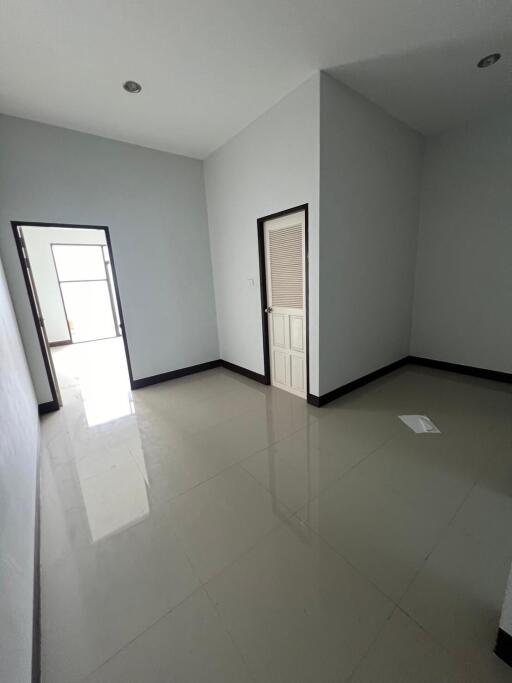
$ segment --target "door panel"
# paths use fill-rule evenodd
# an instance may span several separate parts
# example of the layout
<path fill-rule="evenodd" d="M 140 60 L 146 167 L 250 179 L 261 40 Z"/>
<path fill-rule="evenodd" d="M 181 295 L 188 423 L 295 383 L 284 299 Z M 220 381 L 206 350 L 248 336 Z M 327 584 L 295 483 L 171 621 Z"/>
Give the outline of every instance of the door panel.
<path fill-rule="evenodd" d="M 306 363 L 305 293 L 305 211 L 303 211 L 266 221 L 264 225 L 267 298 L 270 333 L 270 359 L 272 384 L 302 397 L 306 396 L 307 386 Z"/>
<path fill-rule="evenodd" d="M 292 350 L 300 352 L 304 352 L 304 318 L 293 314 L 290 318 L 290 345 Z"/>
<path fill-rule="evenodd" d="M 278 384 L 286 386 L 287 384 L 287 369 L 288 357 L 286 353 L 280 351 L 274 350 L 273 356 L 274 360 L 274 374 L 275 380 Z"/>
<path fill-rule="evenodd" d="M 304 359 L 295 355 L 291 355 L 291 387 L 300 392 L 305 392 L 305 364 Z"/>
<path fill-rule="evenodd" d="M 286 328 L 287 320 L 285 316 L 281 314 L 277 313 L 272 313 L 271 319 L 272 337 L 273 344 L 274 346 L 286 348 L 287 346 L 287 341 Z"/>

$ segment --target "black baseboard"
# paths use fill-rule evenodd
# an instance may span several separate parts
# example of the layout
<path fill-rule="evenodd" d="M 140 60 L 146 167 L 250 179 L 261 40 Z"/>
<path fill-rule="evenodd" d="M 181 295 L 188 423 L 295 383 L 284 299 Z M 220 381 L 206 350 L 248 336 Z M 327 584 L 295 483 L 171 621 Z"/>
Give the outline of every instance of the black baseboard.
<path fill-rule="evenodd" d="M 59 410 L 60 407 L 57 400 L 53 400 L 38 405 L 38 409 L 39 415 L 41 415 Z"/>
<path fill-rule="evenodd" d="M 41 605 L 40 582 L 40 479 L 40 461 L 38 452 L 36 468 L 36 489 L 35 512 L 34 547 L 34 564 L 33 587 L 33 612 L 32 645 L 31 678 L 32 683 L 40 683 L 41 679 Z"/>
<path fill-rule="evenodd" d="M 260 383 L 265 384 L 270 384 L 265 376 L 237 365 L 221 359 L 216 360 L 152 376 L 133 380 L 132 389 L 137 389 L 186 376 L 192 374 L 208 370 L 218 367 L 223 367 Z"/>
<path fill-rule="evenodd" d="M 406 356 L 392 363 L 320 396 L 308 393 L 307 402 L 312 405 L 320 407 L 341 397 L 407 364 L 413 364 L 498 381 L 512 383 L 512 374 L 440 361 L 414 356 Z M 271 384 L 266 376 L 224 360 L 219 359 L 204 363 L 144 378 L 133 380 L 132 389 L 136 389 L 218 367 L 222 367 L 265 385 Z M 40 414 L 59 409 L 57 403 L 52 401 L 39 406 Z"/>
<path fill-rule="evenodd" d="M 512 635 L 511 635 L 502 629 L 499 627 L 498 634 L 494 653 L 509 665 L 512 666 Z"/>
<path fill-rule="evenodd" d="M 326 394 L 319 396 L 308 394 L 307 399 L 308 403 L 318 407 L 322 406 L 374 380 L 407 364 L 413 364 L 451 372 L 507 383 L 512 383 L 512 373 L 508 373 L 441 361 L 414 356 L 408 356 L 399 360 L 329 392 Z"/>
<path fill-rule="evenodd" d="M 137 389 L 186 376 L 192 374 L 212 369 L 220 366 L 221 362 L 219 359 L 207 362 L 151 376 L 133 380 L 132 385 L 132 389 Z"/>
<path fill-rule="evenodd" d="M 453 372 L 501 382 L 512 383 L 512 373 L 509 373 L 453 363 L 414 356 L 409 356 L 407 360 L 410 363 L 431 368 Z"/>
<path fill-rule="evenodd" d="M 47 344 L 51 347 L 55 347 L 59 346 L 70 345 L 73 343 L 72 340 L 61 340 L 63 341 L 49 342 L 49 344 Z"/>
<path fill-rule="evenodd" d="M 271 382 L 263 375 L 247 369 L 243 367 L 221 359 L 219 364 L 220 366 L 258 382 L 267 385 Z"/>
<path fill-rule="evenodd" d="M 381 377 L 405 365 L 408 361 L 408 356 L 401 359 L 359 378 L 337 388 L 325 394 L 318 396 L 308 393 L 307 402 L 315 406 L 320 407 L 339 398 L 344 395 Z"/>

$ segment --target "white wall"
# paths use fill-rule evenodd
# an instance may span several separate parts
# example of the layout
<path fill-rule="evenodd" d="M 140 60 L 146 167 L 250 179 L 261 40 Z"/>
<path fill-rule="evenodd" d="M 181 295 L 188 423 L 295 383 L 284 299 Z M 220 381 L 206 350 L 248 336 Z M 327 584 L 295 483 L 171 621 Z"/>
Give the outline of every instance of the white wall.
<path fill-rule="evenodd" d="M 205 176 L 220 348 L 220 354 L 223 359 L 259 373 L 264 373 L 257 234 L 257 218 L 305 203 L 309 204 L 309 274 L 310 294 L 309 298 L 310 390 L 316 394 L 318 390 L 318 192 L 319 114 L 319 76 L 315 75 L 210 156 L 205 162 Z M 256 286 L 249 286 L 251 277 Z"/>
<path fill-rule="evenodd" d="M 320 394 L 325 393 L 408 355 L 410 334 L 417 232 L 419 188 L 423 143 L 422 137 L 328 75 L 322 73 L 320 111 L 321 132 L 320 165 Z"/>
<path fill-rule="evenodd" d="M 51 397 L 10 224 L 10 220 L 109 226 L 134 378 L 144 377 L 219 358 L 202 167 L 200 161 L 6 116 L 0 117 L 0 249 L 39 403 L 49 401 Z"/>
<path fill-rule="evenodd" d="M 495 115 L 427 140 L 423 179 L 411 353 L 417 356 L 512 373 L 512 110 L 508 109 Z"/>
<path fill-rule="evenodd" d="M 2 267 L 0 261 L 0 544 L 0 680 L 6 682 L 29 683 L 31 678 L 34 548 L 36 477 L 39 442 L 39 427 L 36 402 Z"/>
<path fill-rule="evenodd" d="M 500 621 L 500 628 L 505 631 L 512 637 L 512 569 L 511 571 L 508 580 Z"/>
<path fill-rule="evenodd" d="M 85 244 L 106 244 L 105 234 L 104 230 L 88 230 L 57 228 L 25 227 L 23 231 L 32 270 L 34 276 L 40 305 L 45 322 L 45 326 L 49 342 L 70 341 L 68 325 L 51 248 L 52 243 Z"/>

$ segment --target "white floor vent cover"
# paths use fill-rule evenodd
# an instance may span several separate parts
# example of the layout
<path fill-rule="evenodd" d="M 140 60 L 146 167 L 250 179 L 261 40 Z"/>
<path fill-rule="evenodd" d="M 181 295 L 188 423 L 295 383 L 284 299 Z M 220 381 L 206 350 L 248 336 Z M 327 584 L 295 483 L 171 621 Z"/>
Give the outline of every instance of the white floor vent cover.
<path fill-rule="evenodd" d="M 400 415 L 399 418 L 405 424 L 416 433 L 440 433 L 440 431 L 428 417 L 423 415 Z"/>

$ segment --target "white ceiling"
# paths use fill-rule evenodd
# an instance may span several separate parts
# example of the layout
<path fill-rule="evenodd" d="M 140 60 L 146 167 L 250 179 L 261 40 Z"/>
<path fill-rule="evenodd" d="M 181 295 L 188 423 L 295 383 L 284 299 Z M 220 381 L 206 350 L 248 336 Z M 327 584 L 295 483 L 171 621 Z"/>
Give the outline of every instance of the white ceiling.
<path fill-rule="evenodd" d="M 505 83 L 510 87 L 510 79 L 496 79 L 493 70 L 474 72 L 473 67 L 481 52 L 457 50 L 457 69 L 449 67 L 432 46 L 448 43 L 469 44 L 479 35 L 487 36 L 484 53 L 494 51 L 504 26 L 512 27 L 512 3 L 508 0 L 0 0 L 0 108 L 2 112 L 159 149 L 204 158 L 320 68 L 329 70 L 406 120 L 424 130 L 439 129 L 466 113 L 468 102 L 488 100 L 491 77 L 493 98 L 500 98 Z M 144 91 L 139 95 L 127 95 L 120 86 L 127 78 L 141 81 Z M 472 70 L 460 94 L 460 69 Z M 391 56 L 413 52 L 415 63 Z M 422 77 L 416 78 L 413 63 L 420 65 Z"/>
<path fill-rule="evenodd" d="M 342 66 L 329 70 L 332 75 L 350 86 L 410 126 L 423 133 L 429 135 L 490 113 L 498 107 L 512 104 L 512 33 L 495 33 L 486 36 L 459 42 L 449 42 L 431 47 Z M 476 65 L 480 58 L 494 52 L 502 53 L 502 58 L 493 67 L 479 70 Z"/>

